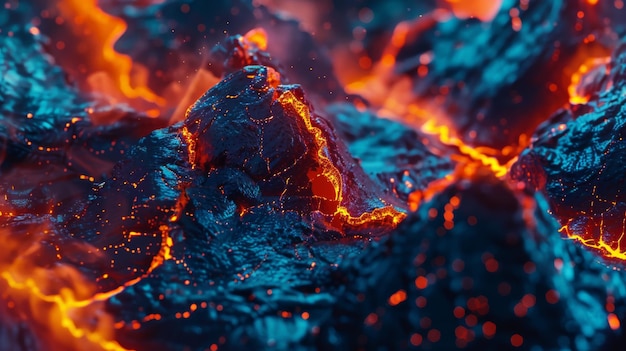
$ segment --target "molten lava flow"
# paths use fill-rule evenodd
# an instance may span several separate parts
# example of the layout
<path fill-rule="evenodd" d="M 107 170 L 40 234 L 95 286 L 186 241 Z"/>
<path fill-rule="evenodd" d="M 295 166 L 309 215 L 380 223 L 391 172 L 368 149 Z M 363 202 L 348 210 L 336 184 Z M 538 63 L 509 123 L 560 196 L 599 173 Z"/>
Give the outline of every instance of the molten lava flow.
<path fill-rule="evenodd" d="M 610 57 L 606 57 L 588 58 L 571 77 L 571 82 L 569 86 L 568 85 L 569 100 L 572 105 L 581 104 L 585 104 L 589 101 L 590 93 L 586 91 L 585 86 L 586 80 L 593 80 L 595 71 L 604 69 L 603 75 L 608 72 L 608 65 L 611 61 Z"/>
<path fill-rule="evenodd" d="M 19 310 L 19 319 L 36 320 L 38 328 L 31 330 L 39 338 L 47 350 L 87 349 L 117 351 L 127 350 L 114 340 L 113 317 L 106 313 L 103 301 L 122 291 L 124 286 L 105 293 L 97 293 L 95 284 L 74 267 L 64 264 L 56 263 L 46 267 L 36 266 L 37 257 L 45 256 L 45 250 L 42 243 L 49 234 L 48 230 L 36 227 L 31 234 L 22 236 L 17 241 L 16 234 L 6 230 L 0 230 L 0 238 L 3 243 L 5 253 L 0 261 L 0 283 L 4 301 L 8 301 L 9 308 Z"/>
<path fill-rule="evenodd" d="M 429 189 L 415 191 L 409 199 L 409 205 L 412 210 L 416 210 L 418 205 L 428 198 L 430 193 L 435 193 L 449 185 L 456 179 L 470 178 L 481 169 L 487 169 L 499 178 L 503 177 L 507 174 L 510 167 L 517 159 L 516 154 L 527 145 L 528 141 L 525 134 L 520 135 L 517 146 L 508 146 L 500 150 L 487 147 L 471 146 L 457 136 L 453 128 L 440 122 L 446 119 L 444 114 L 436 111 L 432 104 L 425 102 L 416 102 L 411 93 L 412 89 L 411 82 L 408 78 L 400 79 L 390 87 L 384 87 L 383 77 L 378 76 L 355 82 L 346 87 L 347 92 L 364 95 L 378 109 L 377 113 L 382 116 L 399 121 L 420 130 L 425 134 L 433 136 L 436 141 L 451 148 L 446 153 L 453 152 L 450 156 L 453 160 L 459 163 L 453 179 L 446 177 L 439 182 L 435 182 Z M 387 52 L 390 56 L 385 64 L 385 58 L 381 59 L 380 68 L 385 69 L 386 65 L 392 65 L 386 69 L 391 69 L 395 61 L 393 54 L 394 43 Z M 397 39 L 397 44 L 401 45 L 404 29 L 398 30 L 393 34 Z M 441 145 L 426 145 L 439 155 L 443 150 Z M 426 53 L 420 60 L 423 68 L 432 58 Z M 510 160 L 503 164 L 498 157 Z"/>
<path fill-rule="evenodd" d="M 187 146 L 188 157 L 188 161 L 193 169 L 196 168 L 196 143 L 194 133 L 193 135 L 185 125 L 181 130 L 181 139 Z M 189 111 L 186 113 L 189 114 Z"/>
<path fill-rule="evenodd" d="M 570 225 L 564 225 L 559 230 L 559 232 L 563 233 L 569 238 L 596 252 L 609 261 L 613 260 L 617 260 L 623 263 L 626 259 L 626 249 L 622 248 L 622 244 L 624 244 L 625 229 L 621 232 L 616 240 L 612 240 L 606 241 L 603 235 L 601 235 L 597 238 L 589 236 L 587 232 L 580 234 L 573 233 Z M 600 225 L 600 232 L 602 233 L 604 229 L 604 220 L 602 217 Z M 626 216 L 624 219 L 623 228 L 626 228 Z"/>
<path fill-rule="evenodd" d="M 0 289 L 3 301 L 17 313 L 9 313 L 5 316 L 10 321 L 14 319 L 33 327 L 29 331 L 41 342 L 40 349 L 51 350 L 82 350 L 87 349 L 98 350 L 121 351 L 127 349 L 115 341 L 116 328 L 113 317 L 106 312 L 105 307 L 106 301 L 119 294 L 129 287 L 138 283 L 168 260 L 174 259 L 172 252 L 173 240 L 170 234 L 171 226 L 177 221 L 186 202 L 186 197 L 182 195 L 169 211 L 174 214 L 168 219 L 171 224 L 162 224 L 155 233 L 128 232 L 128 241 L 139 236 L 160 237 L 160 250 L 152 257 L 148 267 L 142 275 L 113 286 L 106 291 L 101 291 L 96 282 L 101 279 L 80 270 L 73 264 L 66 263 L 65 259 L 78 260 L 86 267 L 93 263 L 95 267 L 106 267 L 117 257 L 105 254 L 103 248 L 66 238 L 61 239 L 58 233 L 50 228 L 55 221 L 56 216 L 40 215 L 34 220 L 47 225 L 31 226 L 24 230 L 19 229 L 24 219 L 14 216 L 9 208 L 2 206 L 0 213 L 0 240 L 3 244 L 4 253 L 0 258 Z M 65 250 L 65 246 L 78 248 L 82 254 L 91 256 L 87 263 Z M 110 274 L 104 273 L 100 277 L 106 279 Z"/>
<path fill-rule="evenodd" d="M 144 274 L 106 292 L 97 292 L 97 288 L 93 281 L 71 265 L 56 263 L 49 267 L 41 267 L 32 263 L 37 258 L 45 255 L 41 242 L 45 242 L 50 231 L 43 229 L 33 230 L 32 234 L 23 236 L 23 240 L 18 241 L 13 233 L 6 230 L 0 231 L 0 237 L 7 253 L 0 261 L 0 276 L 5 282 L 0 281 L 5 301 L 10 301 L 10 305 L 15 306 L 21 311 L 20 318 L 32 319 L 47 327 L 42 330 L 34 330 L 35 334 L 43 333 L 40 337 L 50 345 L 57 345 L 49 350 L 86 349 L 117 351 L 127 350 L 114 340 L 114 327 L 113 318 L 104 311 L 104 303 L 130 286 L 134 285 L 150 274 L 165 261 L 172 259 L 171 249 L 173 242 L 169 234 L 169 225 L 161 225 L 160 229 L 162 237 L 161 250 L 153 258 L 150 266 Z M 141 235 L 131 231 L 130 235 Z M 88 251 L 98 249 L 84 248 Z"/>
<path fill-rule="evenodd" d="M 507 149 L 500 152 L 491 148 L 479 147 L 473 147 L 466 144 L 458 137 L 451 135 L 450 128 L 444 125 L 437 125 L 434 120 L 429 120 L 422 126 L 421 130 L 426 133 L 432 135 L 436 135 L 443 144 L 457 147 L 461 155 L 467 156 L 472 160 L 479 162 L 490 169 L 498 177 L 502 177 L 506 175 L 510 167 L 509 166 L 515 159 L 503 166 L 495 157 L 488 155 L 509 154 L 511 151 Z"/>
<path fill-rule="evenodd" d="M 90 87 L 94 92 L 101 93 L 108 97 L 119 97 L 131 102 L 138 99 L 160 106 L 165 105 L 165 100 L 149 89 L 145 84 L 146 76 L 141 79 L 134 79 L 137 72 L 133 70 L 133 60 L 127 55 L 121 54 L 114 49 L 114 45 L 128 27 L 124 21 L 108 14 L 98 7 L 97 0 L 63 0 L 58 5 L 61 16 L 70 24 L 75 35 L 80 38 L 81 45 L 88 45 L 86 56 L 80 58 L 85 61 L 79 63 L 87 65 L 86 70 L 91 75 L 87 78 Z M 159 113 L 159 109 L 149 109 L 148 114 L 156 117 Z"/>
<path fill-rule="evenodd" d="M 292 108 L 304 123 L 308 131 L 313 136 L 316 143 L 316 154 L 320 167 L 309 171 L 307 175 L 311 183 L 313 195 L 322 199 L 321 212 L 332 215 L 332 223 L 351 226 L 362 226 L 372 222 L 379 222 L 388 223 L 394 226 L 401 222 L 407 216 L 403 213 L 398 211 L 392 206 L 388 205 L 382 208 L 378 208 L 355 217 L 349 213 L 348 209 L 343 203 L 343 184 L 341 172 L 333 164 L 327 155 L 328 143 L 321 130 L 312 124 L 309 108 L 296 97 L 290 90 L 278 96 L 278 100 L 284 108 Z"/>
<path fill-rule="evenodd" d="M 520 135 L 518 146 L 508 146 L 500 150 L 484 147 L 473 147 L 457 136 L 450 127 L 437 121 L 445 119 L 441 113 L 436 113 L 431 106 L 437 105 L 426 101 L 417 102 L 412 92 L 414 83 L 408 77 L 401 77 L 391 82 L 387 81 L 389 75 L 395 66 L 397 55 L 406 42 L 430 26 L 433 21 L 444 21 L 447 17 L 434 10 L 429 19 L 425 18 L 412 22 L 401 22 L 395 27 L 389 43 L 375 69 L 375 74 L 347 84 L 345 88 L 348 93 L 363 95 L 373 105 L 379 115 L 400 121 L 419 129 L 426 134 L 435 136 L 443 144 L 458 149 L 458 154 L 452 157 L 457 161 L 462 161 L 467 165 L 465 173 L 472 173 L 480 165 L 487 167 L 498 177 L 506 176 L 510 165 L 515 161 L 514 155 L 526 146 L 527 142 L 525 134 Z M 449 2 L 459 9 L 473 9 L 476 13 L 476 17 L 483 16 L 482 20 L 491 20 L 498 12 L 501 2 L 481 2 L 477 3 L 466 1 L 456 0 Z M 422 77 L 426 76 L 429 70 L 428 66 L 433 60 L 433 52 L 424 52 L 419 58 L 418 76 Z M 511 159 L 503 165 L 497 157 Z M 447 89 L 441 89 L 441 97 L 447 93 Z"/>

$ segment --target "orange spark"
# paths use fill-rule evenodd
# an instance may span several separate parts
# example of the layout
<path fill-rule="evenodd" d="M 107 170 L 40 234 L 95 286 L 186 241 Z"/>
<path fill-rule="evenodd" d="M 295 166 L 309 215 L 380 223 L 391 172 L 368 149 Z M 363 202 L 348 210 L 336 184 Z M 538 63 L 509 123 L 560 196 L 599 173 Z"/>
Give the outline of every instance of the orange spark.
<path fill-rule="evenodd" d="M 388 300 L 389 305 L 394 306 L 395 306 L 401 303 L 406 300 L 407 296 L 406 292 L 403 290 L 398 290 L 398 291 L 391 295 Z"/>
<path fill-rule="evenodd" d="M 619 329 L 621 324 L 618 318 L 614 313 L 610 313 L 607 318 L 609 325 L 612 330 L 616 330 Z"/>

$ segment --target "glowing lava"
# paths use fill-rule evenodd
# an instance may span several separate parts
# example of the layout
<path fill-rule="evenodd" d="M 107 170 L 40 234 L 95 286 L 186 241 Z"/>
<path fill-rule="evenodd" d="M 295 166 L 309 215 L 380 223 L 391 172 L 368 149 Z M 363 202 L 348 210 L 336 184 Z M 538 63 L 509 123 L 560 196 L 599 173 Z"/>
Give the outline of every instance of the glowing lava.
<path fill-rule="evenodd" d="M 105 312 L 104 301 L 122 291 L 124 286 L 105 293 L 97 293 L 95 284 L 74 267 L 66 264 L 56 263 L 48 267 L 39 267 L 34 262 L 36 257 L 44 254 L 43 242 L 50 232 L 42 228 L 34 228 L 31 235 L 22 236 L 18 242 L 14 233 L 4 230 L 0 231 L 0 238 L 4 245 L 5 253 L 0 261 L 0 284 L 2 288 L 3 300 L 7 301 L 9 309 L 15 308 L 19 313 L 17 318 L 37 321 L 38 328 L 32 330 L 39 338 L 47 350 L 87 349 L 96 350 L 121 351 L 127 350 L 114 340 L 113 317 Z"/>
<path fill-rule="evenodd" d="M 65 0 L 58 3 L 58 9 L 61 15 L 70 25 L 74 34 L 80 38 L 82 45 L 88 45 L 87 53 L 82 57 L 85 61 L 79 63 L 87 65 L 86 70 L 89 74 L 88 84 L 92 91 L 103 94 L 108 97 L 121 97 L 131 101 L 138 99 L 160 106 L 165 105 L 165 100 L 146 87 L 147 74 L 143 77 L 138 77 L 131 57 L 120 53 L 114 49 L 114 45 L 126 30 L 127 26 L 123 20 L 105 13 L 98 5 L 97 0 Z M 159 109 L 151 109 L 146 112 L 153 117 L 159 115 Z M 68 46 L 64 42 L 63 46 Z"/>
<path fill-rule="evenodd" d="M 428 134 L 437 136 L 442 143 L 446 145 L 457 147 L 461 155 L 467 156 L 470 159 L 478 162 L 487 167 L 498 177 L 502 177 L 506 175 L 512 163 L 516 160 L 515 158 L 503 165 L 492 155 L 509 155 L 512 151 L 508 148 L 501 151 L 485 147 L 473 147 L 466 144 L 459 138 L 451 134 L 450 128 L 444 125 L 439 125 L 433 120 L 428 120 L 421 128 L 422 131 Z"/>
<path fill-rule="evenodd" d="M 292 108 L 304 123 L 308 131 L 313 135 L 317 149 L 316 155 L 321 167 L 311 171 L 307 174 L 311 183 L 314 196 L 322 200 L 321 211 L 332 215 L 332 223 L 354 227 L 362 226 L 372 223 L 386 223 L 395 226 L 407 216 L 403 213 L 398 211 L 390 205 L 367 212 L 357 216 L 352 215 L 344 204 L 343 193 L 342 175 L 332 162 L 327 155 L 328 143 L 321 130 L 312 124 L 309 108 L 294 95 L 290 90 L 278 96 L 278 100 L 284 108 Z"/>
<path fill-rule="evenodd" d="M 623 263 L 626 259 L 626 249 L 621 248 L 623 247 L 625 231 L 624 230 L 619 234 L 619 238 L 615 240 L 606 241 L 603 235 L 597 238 L 590 236 L 588 232 L 581 234 L 574 233 L 570 226 L 571 225 L 564 225 L 559 230 L 560 233 L 565 234 L 568 238 L 577 242 L 590 249 L 609 261 L 617 260 L 618 262 Z M 600 231 L 604 233 L 604 219 L 601 217 Z M 626 228 L 626 216 L 623 221 Z"/>
<path fill-rule="evenodd" d="M 95 283 L 74 267 L 66 264 L 57 263 L 50 267 L 39 267 L 31 263 L 43 248 L 38 241 L 18 243 L 7 230 L 0 232 L 0 238 L 10 252 L 20 252 L 27 246 L 27 250 L 16 257 L 7 256 L 0 263 L 0 276 L 6 284 L 2 289 L 4 298 L 11 306 L 19 306 L 21 313 L 20 318 L 33 319 L 48 327 L 34 332 L 48 343 L 47 350 L 85 349 L 115 351 L 128 350 L 115 341 L 115 327 L 113 317 L 106 313 L 104 303 L 130 286 L 135 285 L 161 265 L 166 260 L 173 259 L 171 252 L 172 242 L 167 224 L 160 227 L 162 238 L 161 250 L 154 257 L 146 273 L 106 292 L 97 292 Z M 39 230 L 31 239 L 43 241 L 49 231 Z"/>

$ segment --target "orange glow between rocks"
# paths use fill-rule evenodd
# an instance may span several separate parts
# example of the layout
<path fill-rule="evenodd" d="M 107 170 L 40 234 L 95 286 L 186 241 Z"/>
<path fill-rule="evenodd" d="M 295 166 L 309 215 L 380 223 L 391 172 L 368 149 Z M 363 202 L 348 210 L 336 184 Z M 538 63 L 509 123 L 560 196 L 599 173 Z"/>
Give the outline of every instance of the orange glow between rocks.
<path fill-rule="evenodd" d="M 458 148 L 461 154 L 465 155 L 471 159 L 477 161 L 486 166 L 498 177 L 504 177 L 507 173 L 509 168 L 508 164 L 503 166 L 495 157 L 489 156 L 485 153 L 498 154 L 497 150 L 495 150 L 488 148 L 482 148 L 472 147 L 466 144 L 459 138 L 451 134 L 450 128 L 444 125 L 437 125 L 434 120 L 428 120 L 421 128 L 422 131 L 428 134 L 437 136 L 441 142 L 447 145 L 453 146 Z"/>
<path fill-rule="evenodd" d="M 39 267 L 32 263 L 32 257 L 37 255 L 41 248 L 39 241 L 44 239 L 50 232 L 44 228 L 33 228 L 34 235 L 28 236 L 30 241 L 17 241 L 9 231 L 0 230 L 0 239 L 9 253 L 21 252 L 18 256 L 8 254 L 0 260 L 0 283 L 5 299 L 20 307 L 21 313 L 20 318 L 32 319 L 48 327 L 34 331 L 51 346 L 47 350 L 85 349 L 115 351 L 124 351 L 128 350 L 114 340 L 114 319 L 104 311 L 104 302 L 140 281 L 162 265 L 164 261 L 173 259 L 171 251 L 173 241 L 169 234 L 169 225 L 161 225 L 159 229 L 162 236 L 161 250 L 153 257 L 150 265 L 145 273 L 109 291 L 98 292 L 95 284 L 74 267 L 59 262 L 49 267 Z M 6 220 L 11 217 L 10 213 L 3 211 L 2 219 Z M 139 236 L 143 233 L 129 232 L 129 237 Z"/>
<path fill-rule="evenodd" d="M 129 350 L 118 343 L 115 339 L 116 324 L 113 317 L 105 311 L 105 302 L 146 277 L 167 260 L 174 259 L 172 252 L 173 240 L 169 234 L 170 226 L 164 224 L 159 227 L 161 238 L 160 251 L 155 255 L 145 273 L 107 291 L 98 291 L 95 280 L 71 265 L 54 261 L 48 266 L 37 266 L 35 257 L 44 256 L 47 249 L 40 243 L 45 242 L 49 235 L 54 235 L 45 227 L 34 227 L 29 229 L 26 235 L 21 236 L 8 230 L 0 229 L 0 240 L 6 249 L 5 254 L 0 259 L 0 290 L 10 309 L 16 308 L 19 313 L 11 317 L 23 321 L 30 321 L 39 327 L 31 330 L 49 351 L 80 350 L 88 350 L 124 351 Z M 85 244 L 84 250 L 94 255 L 95 259 L 109 260 L 108 256 L 102 256 L 102 250 Z M 170 211 L 176 213 L 171 217 L 179 217 L 187 197 L 182 196 Z M 0 222 L 4 224 L 12 220 L 13 212 L 3 207 L 0 213 Z M 130 231 L 126 235 L 130 239 L 147 234 Z M 101 277 L 105 279 L 110 275 L 105 273 Z M 61 259 L 61 255 L 57 253 L 56 258 Z"/>
<path fill-rule="evenodd" d="M 317 151 L 316 155 L 320 165 L 319 170 L 311 172 L 307 175 L 311 181 L 313 193 L 325 202 L 323 212 L 333 215 L 332 222 L 343 225 L 356 226 L 366 225 L 373 222 L 380 222 L 387 223 L 394 226 L 401 222 L 407 215 L 398 211 L 394 207 L 390 205 L 367 212 L 355 217 L 349 212 L 347 207 L 343 203 L 343 185 L 342 176 L 340 172 L 333 164 L 326 154 L 328 143 L 323 135 L 321 130 L 312 124 L 309 108 L 292 93 L 288 91 L 278 96 L 278 101 L 286 108 L 290 108 L 294 110 L 304 123 L 306 128 L 315 138 Z"/>
<path fill-rule="evenodd" d="M 192 169 L 196 167 L 196 145 L 195 136 L 190 132 L 185 125 L 181 130 L 181 135 L 182 141 L 186 144 L 188 153 L 188 161 L 191 165 Z M 189 109 L 186 114 L 188 115 Z"/>
<path fill-rule="evenodd" d="M 309 108 L 303 103 L 291 92 L 287 91 L 278 97 L 278 102 L 286 108 L 290 108 L 295 111 L 304 123 L 306 128 L 313 136 L 316 141 L 317 151 L 317 157 L 320 164 L 320 170 L 317 172 L 310 172 L 307 175 L 311 181 L 314 193 L 323 193 L 323 198 L 338 204 L 342 203 L 342 178 L 338 169 L 333 165 L 331 160 L 325 154 L 328 144 L 320 129 L 314 126 L 311 121 Z M 325 189 L 328 185 L 332 189 Z"/>
<path fill-rule="evenodd" d="M 424 189 L 417 190 L 411 193 L 408 199 L 409 209 L 414 212 L 418 210 L 419 206 L 424 203 L 431 200 L 433 196 L 439 193 L 452 184 L 458 177 L 454 174 L 449 174 L 442 178 L 434 181 L 428 184 L 428 186 Z"/>
<path fill-rule="evenodd" d="M 51 268 L 36 267 L 20 256 L 11 262 L 0 259 L 0 290 L 26 311 L 27 316 L 48 327 L 50 341 L 59 341 L 51 350 L 77 349 L 129 351 L 115 341 L 114 329 L 122 326 L 105 312 L 104 302 L 140 281 L 168 260 L 174 260 L 172 250 L 174 243 L 170 233 L 171 226 L 160 225 L 161 249 L 153 258 L 144 274 L 106 292 L 97 292 L 96 285 L 79 271 L 71 266 L 59 264 Z M 116 52 L 114 45 L 127 29 L 126 22 L 101 10 L 96 0 L 62 0 L 58 6 L 62 15 L 77 33 L 89 33 L 95 40 L 89 42 L 96 47 L 88 63 L 91 74 L 88 80 L 94 92 L 114 97 L 121 96 L 128 100 L 140 99 L 158 106 L 145 112 L 156 118 L 167 101 L 138 80 L 131 56 Z M 427 188 L 410 193 L 408 204 L 411 211 L 416 211 L 419 206 L 461 178 L 474 175 L 478 168 L 487 169 L 500 179 L 505 176 L 516 157 L 504 164 L 496 157 L 513 155 L 513 146 L 502 150 L 470 146 L 456 135 L 453 128 L 440 123 L 440 117 L 415 103 L 407 104 L 398 91 L 411 91 L 401 88 L 384 95 L 379 112 L 388 113 L 454 149 L 455 154 L 450 158 L 459 163 L 456 172 L 429 184 Z M 382 223 L 394 227 L 407 216 L 389 204 L 360 214 L 351 214 L 344 200 L 344 182 L 340 171 L 328 156 L 328 142 L 321 129 L 313 125 L 310 108 L 290 91 L 286 91 L 276 98 L 283 107 L 294 110 L 315 140 L 315 157 L 320 167 L 307 173 L 313 195 L 322 202 L 318 211 L 330 218 L 328 222 L 343 229 Z M 454 15 L 460 18 L 474 17 L 486 22 L 491 21 L 501 8 L 502 0 L 445 0 Z M 624 231 L 616 242 L 607 242 L 601 237 L 597 240 L 570 232 L 566 224 L 559 231 L 585 246 L 601 253 L 604 258 L 626 260 L 626 250 L 621 249 Z M 611 62 L 608 56 L 586 60 L 572 76 L 568 91 L 571 105 L 588 103 L 590 97 L 579 90 L 589 72 Z M 396 26 L 390 40 L 378 63 L 380 67 L 390 70 L 396 63 L 396 57 L 411 33 L 410 23 L 402 22 Z M 182 110 L 219 80 L 205 71 L 199 71 L 171 120 L 179 122 Z M 261 27 L 244 34 L 243 39 L 263 50 L 267 50 L 268 42 L 267 34 Z M 191 167 L 196 166 L 195 136 L 184 126 L 181 130 L 181 139 L 186 144 Z M 345 87 L 348 92 L 360 92 L 372 89 L 372 84 L 379 84 L 381 78 L 374 76 L 367 80 L 356 81 Z M 461 201 L 455 197 L 450 200 L 451 210 L 444 213 L 446 230 L 454 226 L 454 211 Z M 176 222 L 181 216 L 187 199 L 182 194 L 169 221 Z M 405 290 L 399 290 L 389 297 L 388 304 L 394 307 L 407 299 Z M 427 75 L 431 56 L 425 53 L 418 70 L 420 76 Z M 609 313 L 607 321 L 612 330 L 620 329 L 620 321 L 614 313 Z M 495 324 L 487 322 L 482 326 L 485 335 L 495 335 Z M 424 277 L 419 277 L 414 281 L 417 289 L 426 289 L 429 281 Z M 523 338 L 516 334 L 510 339 L 513 346 L 522 346 Z M 0 231 L 0 241 L 11 244 L 12 239 L 7 233 Z M 518 31 L 522 25 L 519 17 L 513 17 L 512 26 Z M 161 320 L 161 315 L 153 314 L 145 317 L 142 321 Z M 275 86 L 280 82 L 275 73 L 269 85 Z M 129 238 L 141 236 L 144 233 L 128 232 Z M 309 312 L 303 312 L 301 316 L 305 320 L 309 318 Z M 598 0 L 586 0 L 589 5 L 596 5 Z M 138 321 L 133 321 L 133 328 L 138 329 L 140 325 Z M 36 251 L 38 246 L 35 242 L 29 250 Z M 87 317 L 98 315 L 96 323 Z M 86 180 L 93 182 L 93 177 L 84 176 Z M 190 309 L 192 313 L 198 308 L 195 304 Z M 4 216 L 12 216 L 11 212 L 4 211 Z M 64 277 L 56 283 L 54 277 Z M 399 108 L 407 109 L 398 114 Z M 34 26 L 30 32 L 39 30 Z"/>
<path fill-rule="evenodd" d="M 360 95 L 367 99 L 379 115 L 387 118 L 394 119 L 420 130 L 425 134 L 435 137 L 440 143 L 455 149 L 455 154 L 451 156 L 454 161 L 463 163 L 462 172 L 454 172 L 460 177 L 470 177 L 482 168 L 489 169 L 498 179 L 506 176 L 510 167 L 516 160 L 515 154 L 527 145 L 526 135 L 520 135 L 518 146 L 508 146 L 499 151 L 488 147 L 471 146 L 455 134 L 454 129 L 442 122 L 446 120 L 445 114 L 436 111 L 436 104 L 416 100 L 412 93 L 412 82 L 407 78 L 400 78 L 390 84 L 386 80 L 390 71 L 396 63 L 395 57 L 415 28 L 408 22 L 401 22 L 395 28 L 389 43 L 375 69 L 372 74 L 347 84 L 345 88 L 348 93 Z M 418 69 L 424 76 L 428 71 L 428 65 L 433 59 L 432 53 L 428 52 L 420 55 L 420 65 Z M 408 201 L 413 211 L 415 204 L 423 202 L 423 191 L 417 191 Z M 497 157 L 502 157 L 508 159 L 507 163 L 502 163 Z M 456 5 L 463 6 L 468 3 L 460 0 Z M 444 86 L 441 91 L 442 96 L 448 93 Z M 490 10 L 497 12 L 499 4 Z M 440 15 L 435 17 L 442 21 L 445 17 Z M 449 183 L 443 179 L 442 184 Z"/>

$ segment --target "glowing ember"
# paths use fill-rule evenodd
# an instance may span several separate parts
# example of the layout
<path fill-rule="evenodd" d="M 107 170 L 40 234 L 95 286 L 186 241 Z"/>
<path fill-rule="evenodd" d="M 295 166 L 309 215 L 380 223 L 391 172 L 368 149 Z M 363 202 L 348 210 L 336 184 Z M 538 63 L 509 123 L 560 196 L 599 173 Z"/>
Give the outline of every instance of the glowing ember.
<path fill-rule="evenodd" d="M 251 30 L 244 35 L 243 38 L 248 41 L 255 44 L 260 50 L 267 50 L 268 41 L 267 34 L 263 28 L 256 28 L 252 30 Z"/>
<path fill-rule="evenodd" d="M 570 103 L 574 105 L 579 104 L 586 104 L 589 100 L 590 97 L 588 92 L 580 91 L 584 89 L 586 79 L 593 80 L 595 74 L 598 74 L 596 70 L 603 70 L 599 74 L 606 74 L 609 71 L 607 66 L 610 62 L 610 57 L 602 57 L 598 58 L 591 58 L 586 60 L 571 77 L 571 82 L 568 87 L 569 99 Z"/>

